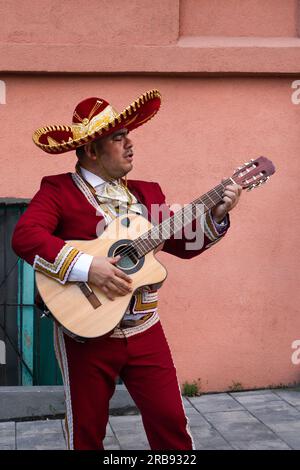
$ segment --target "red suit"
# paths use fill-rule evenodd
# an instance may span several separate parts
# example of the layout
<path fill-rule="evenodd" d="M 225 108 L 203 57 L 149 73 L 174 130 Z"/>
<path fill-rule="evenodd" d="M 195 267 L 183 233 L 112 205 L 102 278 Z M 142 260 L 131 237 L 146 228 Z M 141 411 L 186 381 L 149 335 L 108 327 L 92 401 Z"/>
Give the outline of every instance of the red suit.
<path fill-rule="evenodd" d="M 152 309 L 150 314 L 142 325 L 117 330 L 112 336 L 99 338 L 81 343 L 69 337 L 56 325 L 55 330 L 55 347 L 64 382 L 66 399 L 68 444 L 70 448 L 81 449 L 102 449 L 108 417 L 108 403 L 114 391 L 116 377 L 120 376 L 123 380 L 141 412 L 146 432 L 152 449 L 192 449 L 192 441 L 183 407 L 175 370 L 169 349 L 157 315 Z M 89 240 L 96 238 L 96 227 L 103 217 L 96 213 L 87 188 L 80 188 L 80 184 L 74 180 L 72 172 L 43 178 L 40 189 L 17 224 L 13 237 L 12 246 L 16 253 L 39 270 L 63 283 L 67 282 L 69 274 L 81 254 L 74 248 L 66 248 L 65 241 L 75 239 Z M 172 238 L 164 243 L 163 251 L 182 258 L 191 258 L 197 255 L 222 238 L 229 226 L 229 219 L 224 231 L 219 233 L 212 220 L 210 213 L 206 213 L 204 225 L 204 244 L 200 249 L 187 251 L 185 247 L 186 240 Z M 166 210 L 165 216 L 170 214 L 165 202 L 165 198 L 158 183 L 128 180 L 128 190 L 147 208 L 150 219 L 152 204 L 163 204 Z M 143 312 L 148 309 L 141 299 Z"/>

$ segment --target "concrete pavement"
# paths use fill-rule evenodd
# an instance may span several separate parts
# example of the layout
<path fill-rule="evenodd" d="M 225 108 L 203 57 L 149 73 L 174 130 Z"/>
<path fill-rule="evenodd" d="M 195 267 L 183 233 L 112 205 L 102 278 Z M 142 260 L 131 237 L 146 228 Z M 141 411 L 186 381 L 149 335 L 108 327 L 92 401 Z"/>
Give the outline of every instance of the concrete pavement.
<path fill-rule="evenodd" d="M 189 418 L 196 449 L 218 450 L 227 449 L 300 449 L 300 389 L 271 389 L 240 392 L 213 394 L 204 395 L 197 397 L 183 399 L 186 413 Z M 25 421 L 20 422 L 10 421 L 0 422 L 0 449 L 66 449 L 61 418 L 47 420 Z M 105 442 L 105 450 L 130 450 L 149 449 L 148 443 L 143 427 L 140 415 L 131 409 L 131 414 L 116 416 L 110 415 Z"/>

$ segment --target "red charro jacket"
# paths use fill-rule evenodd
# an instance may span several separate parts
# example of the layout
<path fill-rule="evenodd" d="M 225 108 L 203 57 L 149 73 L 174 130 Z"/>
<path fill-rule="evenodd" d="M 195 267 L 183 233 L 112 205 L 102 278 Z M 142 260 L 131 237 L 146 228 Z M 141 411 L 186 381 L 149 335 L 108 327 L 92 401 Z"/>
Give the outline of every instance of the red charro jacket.
<path fill-rule="evenodd" d="M 12 246 L 16 254 L 31 264 L 34 268 L 54 278 L 59 282 L 64 283 L 68 280 L 68 276 L 75 262 L 81 254 L 77 249 L 65 246 L 65 240 L 90 240 L 96 238 L 96 226 L 103 217 L 96 213 L 95 207 L 90 203 L 88 199 L 76 185 L 72 177 L 72 173 L 43 177 L 40 189 L 33 198 L 27 209 L 17 223 L 12 240 Z M 163 248 L 164 251 L 181 258 L 191 258 L 199 254 L 218 241 L 224 236 L 229 226 L 229 218 L 226 228 L 222 233 L 218 233 L 212 220 L 210 212 L 205 214 L 204 227 L 204 245 L 198 250 L 186 250 L 186 238 L 178 239 L 172 238 L 166 241 Z M 148 218 L 151 218 L 151 204 L 161 204 L 165 209 L 165 215 L 171 216 L 171 212 L 166 204 L 164 195 L 158 183 L 133 180 L 128 180 L 128 190 L 148 209 Z"/>

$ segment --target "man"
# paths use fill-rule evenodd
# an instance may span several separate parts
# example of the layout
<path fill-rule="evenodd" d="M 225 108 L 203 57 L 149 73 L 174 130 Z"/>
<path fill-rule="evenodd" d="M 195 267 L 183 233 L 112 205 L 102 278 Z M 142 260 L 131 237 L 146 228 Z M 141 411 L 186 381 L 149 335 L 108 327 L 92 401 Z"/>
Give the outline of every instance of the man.
<path fill-rule="evenodd" d="M 96 238 L 100 224 L 102 228 L 113 220 L 125 206 L 129 212 L 142 213 L 150 219 L 153 206 L 158 204 L 170 213 L 159 184 L 125 179 L 133 166 L 133 145 L 128 133 L 153 117 L 159 109 L 161 96 L 157 89 L 143 94 L 121 113 L 117 113 L 104 99 L 90 98 L 79 103 L 74 112 L 72 126 L 49 126 L 36 130 L 33 141 L 43 150 L 49 153 L 61 153 L 76 149 L 78 160 L 75 173 L 56 175 L 43 178 L 40 189 L 17 224 L 13 238 L 13 247 L 17 254 L 33 265 L 35 269 L 62 283 L 80 281 L 97 285 L 110 300 L 132 292 L 131 278 L 115 265 L 119 258 L 93 257 L 65 244 L 65 240 Z M 148 286 L 135 292 L 120 324 L 108 335 L 83 342 L 69 335 L 55 322 L 55 347 L 64 382 L 66 403 L 66 425 L 68 448 L 73 449 L 102 449 L 108 419 L 109 401 L 114 392 L 116 378 L 120 376 L 139 408 L 151 449 L 159 450 L 170 449 L 186 450 L 194 448 L 183 406 L 175 369 L 157 312 L 157 290 Z M 190 250 L 186 249 L 186 238 L 170 237 L 160 248 L 173 255 L 188 259 L 201 253 L 224 236 L 229 226 L 228 212 L 237 204 L 241 191 L 238 185 L 230 185 L 225 188 L 223 200 L 204 216 L 204 242 L 200 248 Z"/>

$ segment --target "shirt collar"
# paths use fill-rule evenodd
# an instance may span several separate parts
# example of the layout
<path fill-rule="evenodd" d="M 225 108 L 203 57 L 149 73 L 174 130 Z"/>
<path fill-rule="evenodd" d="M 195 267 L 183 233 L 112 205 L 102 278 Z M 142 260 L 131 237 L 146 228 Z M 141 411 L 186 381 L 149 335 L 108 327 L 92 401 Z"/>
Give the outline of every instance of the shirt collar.
<path fill-rule="evenodd" d="M 101 189 L 99 187 L 100 186 L 107 182 L 97 175 L 84 168 L 80 166 L 80 170 L 83 178 L 94 188 L 98 187 L 98 192 L 99 190 L 101 193 Z M 133 208 L 134 206 L 134 212 L 138 214 L 143 214 L 143 210 L 142 207 L 144 207 L 137 202 L 132 205 Z M 113 181 L 117 182 L 117 179 Z"/>
<path fill-rule="evenodd" d="M 95 188 L 107 182 L 99 176 L 80 166 L 80 170 L 83 177 L 89 184 Z"/>

